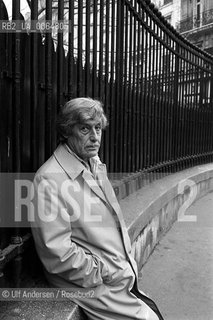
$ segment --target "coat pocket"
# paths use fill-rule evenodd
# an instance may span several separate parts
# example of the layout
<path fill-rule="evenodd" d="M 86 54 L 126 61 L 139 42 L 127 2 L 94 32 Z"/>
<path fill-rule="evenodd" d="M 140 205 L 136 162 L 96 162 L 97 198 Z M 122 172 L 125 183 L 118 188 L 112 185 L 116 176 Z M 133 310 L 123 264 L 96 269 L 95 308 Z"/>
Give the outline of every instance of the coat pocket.
<path fill-rule="evenodd" d="M 101 257 L 93 253 L 92 255 L 97 264 L 98 265 L 100 266 L 100 270 L 103 281 L 104 282 L 106 282 L 111 281 L 112 277 L 111 275 L 110 277 L 110 273 L 109 268 L 106 262 L 103 261 Z"/>

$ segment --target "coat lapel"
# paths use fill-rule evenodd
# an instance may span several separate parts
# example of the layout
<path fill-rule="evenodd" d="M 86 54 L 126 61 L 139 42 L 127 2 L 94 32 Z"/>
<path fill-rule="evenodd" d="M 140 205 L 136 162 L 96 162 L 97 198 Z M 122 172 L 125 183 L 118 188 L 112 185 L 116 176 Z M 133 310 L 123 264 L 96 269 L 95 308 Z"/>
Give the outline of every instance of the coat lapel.
<path fill-rule="evenodd" d="M 68 152 L 68 151 L 63 144 L 60 144 L 54 153 L 54 156 L 59 164 L 62 168 L 72 180 L 75 180 L 85 168 L 85 167 L 75 156 Z"/>
<path fill-rule="evenodd" d="M 127 255 L 130 253 L 131 249 L 131 243 L 129 237 L 128 231 L 127 231 L 125 222 L 121 211 L 120 206 L 114 193 L 112 186 L 107 177 L 101 181 L 103 181 L 103 183 L 102 187 L 105 195 L 109 203 L 112 207 L 117 216 L 121 229 L 121 233 L 123 238 L 124 245 Z"/>
<path fill-rule="evenodd" d="M 82 174 L 82 176 L 84 179 L 84 180 L 93 192 L 99 197 L 100 197 L 106 204 L 107 200 L 103 192 L 99 186 L 96 181 L 93 177 L 91 173 L 86 170 L 84 170 Z"/>
<path fill-rule="evenodd" d="M 105 179 L 102 180 L 102 188 L 107 199 L 110 204 L 116 213 L 120 221 L 120 222 L 122 226 L 123 218 L 123 217 L 121 213 L 120 207 L 117 200 L 116 196 L 115 196 L 113 188 L 107 177 L 105 175 Z"/>
<path fill-rule="evenodd" d="M 75 180 L 82 172 L 82 176 L 84 180 L 93 192 L 105 202 L 107 202 L 107 200 L 103 192 L 92 175 L 86 168 L 75 156 L 68 152 L 64 145 L 60 144 L 54 153 L 54 155 L 57 161 L 62 168 L 72 180 Z"/>

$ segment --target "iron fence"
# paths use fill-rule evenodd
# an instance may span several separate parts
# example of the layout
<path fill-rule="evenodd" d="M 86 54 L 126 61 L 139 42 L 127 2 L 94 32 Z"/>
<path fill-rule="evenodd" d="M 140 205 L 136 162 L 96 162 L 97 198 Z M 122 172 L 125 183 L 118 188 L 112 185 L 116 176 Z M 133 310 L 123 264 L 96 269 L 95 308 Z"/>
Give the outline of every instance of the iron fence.
<path fill-rule="evenodd" d="M 103 137 L 103 144 L 100 153 L 110 172 L 173 172 L 192 166 L 212 161 L 213 157 L 213 60 L 211 56 L 189 43 L 174 30 L 148 0 L 82 0 L 56 1 L 46 0 L 46 8 L 39 6 L 38 0 L 28 1 L 31 5 L 30 25 L 22 29 L 20 22 L 26 22 L 20 11 L 20 0 L 13 0 L 12 20 L 15 30 L 11 30 L 5 22 L 9 21 L 8 13 L 3 1 L 0 0 L 0 19 L 1 23 L 0 44 L 0 106 L 1 110 L 0 143 L 1 148 L 0 163 L 1 172 L 34 172 L 51 154 L 57 144 L 55 122 L 58 108 L 67 100 L 79 96 L 89 96 L 101 99 L 104 103 L 106 113 L 110 124 Z M 20 244 L 23 239 L 21 231 L 8 228 L 0 233 L 0 249 L 5 248 L 12 236 L 13 242 Z M 57 23 L 61 22 L 63 26 L 62 31 Z M 52 22 L 51 29 L 47 23 Z"/>

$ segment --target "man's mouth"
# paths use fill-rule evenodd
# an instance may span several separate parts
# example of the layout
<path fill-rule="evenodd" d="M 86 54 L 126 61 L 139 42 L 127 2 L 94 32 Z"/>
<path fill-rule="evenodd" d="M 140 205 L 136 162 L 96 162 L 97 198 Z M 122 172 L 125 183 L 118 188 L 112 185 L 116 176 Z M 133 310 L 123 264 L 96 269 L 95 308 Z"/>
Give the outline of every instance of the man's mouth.
<path fill-rule="evenodd" d="M 92 146 L 87 146 L 88 149 L 96 149 L 100 147 L 97 145 L 90 145 Z"/>

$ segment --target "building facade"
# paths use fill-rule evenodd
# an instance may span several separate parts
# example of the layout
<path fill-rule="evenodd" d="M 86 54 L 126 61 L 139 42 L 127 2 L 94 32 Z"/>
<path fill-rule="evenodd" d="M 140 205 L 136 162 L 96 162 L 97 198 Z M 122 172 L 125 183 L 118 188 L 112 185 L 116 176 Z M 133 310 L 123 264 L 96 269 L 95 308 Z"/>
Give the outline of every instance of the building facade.
<path fill-rule="evenodd" d="M 204 50 L 213 55 L 213 0 L 181 0 L 181 19 L 178 28 L 179 32 L 191 42 L 199 47 Z"/>
<path fill-rule="evenodd" d="M 174 28 L 175 28 L 186 38 L 191 42 L 197 46 L 211 54 L 213 54 L 213 0 L 151 0 L 155 4 L 162 14 Z"/>
<path fill-rule="evenodd" d="M 178 23 L 179 24 L 181 17 L 181 0 L 152 0 L 152 1 L 169 23 L 175 28 L 177 28 Z"/>

